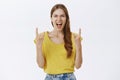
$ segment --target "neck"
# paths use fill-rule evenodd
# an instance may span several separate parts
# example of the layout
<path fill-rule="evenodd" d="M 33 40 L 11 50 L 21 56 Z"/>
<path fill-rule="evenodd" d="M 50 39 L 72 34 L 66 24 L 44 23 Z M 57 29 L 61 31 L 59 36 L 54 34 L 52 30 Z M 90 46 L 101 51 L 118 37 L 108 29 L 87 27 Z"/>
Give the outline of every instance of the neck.
<path fill-rule="evenodd" d="M 52 31 L 55 36 L 57 37 L 64 36 L 63 31 L 60 31 L 54 30 Z"/>

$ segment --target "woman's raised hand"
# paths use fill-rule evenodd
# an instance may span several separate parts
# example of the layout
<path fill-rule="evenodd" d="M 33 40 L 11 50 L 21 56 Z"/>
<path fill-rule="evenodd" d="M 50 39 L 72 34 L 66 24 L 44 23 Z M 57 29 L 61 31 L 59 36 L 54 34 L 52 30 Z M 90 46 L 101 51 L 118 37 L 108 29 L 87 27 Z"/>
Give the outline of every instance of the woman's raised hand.
<path fill-rule="evenodd" d="M 36 43 L 37 47 L 42 47 L 42 43 L 44 38 L 44 33 L 40 33 L 39 35 L 38 30 L 38 28 L 36 28 Z"/>
<path fill-rule="evenodd" d="M 79 29 L 79 34 L 75 36 L 75 41 L 76 45 L 80 44 L 81 40 L 81 29 Z"/>

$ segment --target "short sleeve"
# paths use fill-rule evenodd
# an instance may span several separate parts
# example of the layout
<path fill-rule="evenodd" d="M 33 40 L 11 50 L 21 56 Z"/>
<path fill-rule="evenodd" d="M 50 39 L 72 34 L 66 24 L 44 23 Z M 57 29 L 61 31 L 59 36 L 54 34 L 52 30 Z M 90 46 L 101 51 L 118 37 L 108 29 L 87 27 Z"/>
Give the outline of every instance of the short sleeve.
<path fill-rule="evenodd" d="M 81 42 L 83 39 L 82 35 L 80 38 Z"/>
<path fill-rule="evenodd" d="M 36 39 L 33 40 L 36 45 Z"/>

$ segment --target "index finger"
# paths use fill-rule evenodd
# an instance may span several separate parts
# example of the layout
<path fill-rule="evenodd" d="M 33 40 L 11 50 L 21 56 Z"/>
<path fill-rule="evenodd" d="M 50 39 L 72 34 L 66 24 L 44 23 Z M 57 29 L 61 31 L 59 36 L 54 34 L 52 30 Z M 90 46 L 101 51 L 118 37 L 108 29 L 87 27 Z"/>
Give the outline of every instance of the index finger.
<path fill-rule="evenodd" d="M 38 36 L 38 28 L 36 28 L 36 36 Z"/>
<path fill-rule="evenodd" d="M 79 28 L 79 35 L 81 35 L 81 28 Z"/>

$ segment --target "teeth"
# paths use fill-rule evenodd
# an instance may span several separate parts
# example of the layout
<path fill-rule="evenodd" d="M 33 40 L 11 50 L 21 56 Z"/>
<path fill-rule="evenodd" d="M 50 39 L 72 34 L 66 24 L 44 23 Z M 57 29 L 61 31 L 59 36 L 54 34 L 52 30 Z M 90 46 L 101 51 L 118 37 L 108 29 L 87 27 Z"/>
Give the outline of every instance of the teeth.
<path fill-rule="evenodd" d="M 61 23 L 56 23 L 59 24 L 63 24 Z"/>
<path fill-rule="evenodd" d="M 57 24 L 61 24 L 63 23 L 59 23 Z"/>

